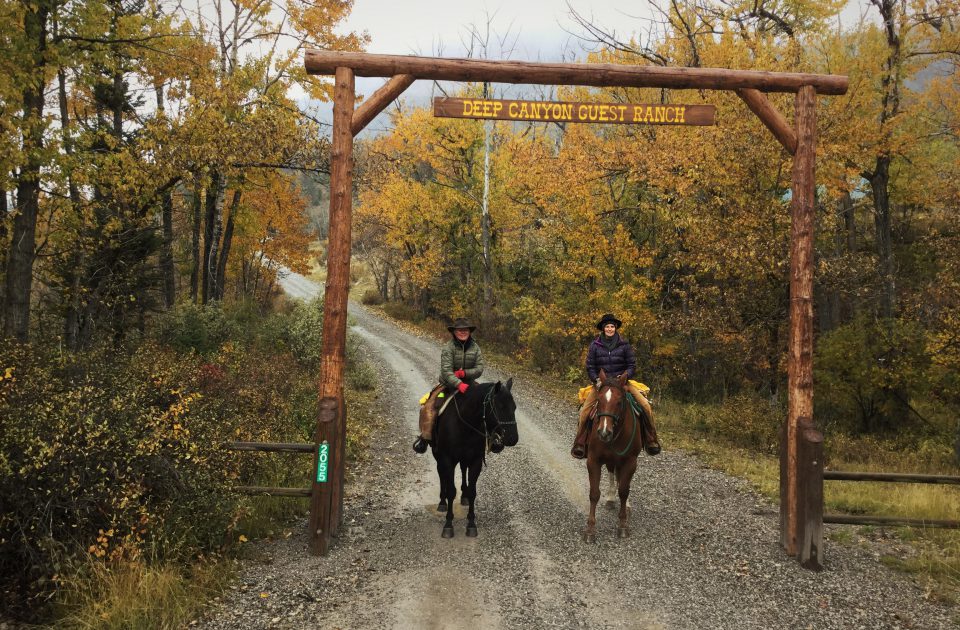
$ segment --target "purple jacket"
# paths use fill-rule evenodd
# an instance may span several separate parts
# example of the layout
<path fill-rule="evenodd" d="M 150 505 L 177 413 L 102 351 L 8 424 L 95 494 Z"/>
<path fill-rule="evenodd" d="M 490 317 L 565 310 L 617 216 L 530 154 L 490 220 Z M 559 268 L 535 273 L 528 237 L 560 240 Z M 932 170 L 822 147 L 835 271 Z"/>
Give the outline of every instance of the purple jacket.
<path fill-rule="evenodd" d="M 591 382 L 595 382 L 599 375 L 602 368 L 608 377 L 616 377 L 623 373 L 627 374 L 628 378 L 632 378 L 636 370 L 636 361 L 635 354 L 630 344 L 616 333 L 616 343 L 611 351 L 604 345 L 600 335 L 589 345 L 586 361 L 586 369 Z"/>

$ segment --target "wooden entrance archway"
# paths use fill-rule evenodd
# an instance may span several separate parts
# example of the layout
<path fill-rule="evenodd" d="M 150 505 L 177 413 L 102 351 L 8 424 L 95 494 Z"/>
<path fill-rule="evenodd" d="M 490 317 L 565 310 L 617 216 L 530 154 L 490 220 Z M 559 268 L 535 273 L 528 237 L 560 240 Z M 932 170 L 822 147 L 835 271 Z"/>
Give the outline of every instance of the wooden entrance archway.
<path fill-rule="evenodd" d="M 324 555 L 341 523 L 346 415 L 343 394 L 343 376 L 352 220 L 353 137 L 417 79 L 550 85 L 721 90 L 735 91 L 793 157 L 790 253 L 790 325 L 788 363 L 788 420 L 782 432 L 780 494 L 781 543 L 789 555 L 796 556 L 807 566 L 818 567 L 822 535 L 819 526 L 807 526 L 803 517 L 807 507 L 818 502 L 822 511 L 822 476 L 810 475 L 800 460 L 801 446 L 822 441 L 813 424 L 813 248 L 815 179 L 816 95 L 842 95 L 848 88 L 847 76 L 700 68 L 475 60 L 308 50 L 304 62 L 308 74 L 335 75 L 330 191 L 330 227 L 322 341 L 322 360 L 319 382 L 320 409 L 314 443 L 330 443 L 329 481 L 313 481 L 309 529 L 312 552 Z M 355 76 L 388 78 L 388 82 L 355 110 Z M 793 126 L 765 97 L 764 92 L 795 92 L 795 122 Z M 811 466 L 822 468 L 822 461 L 814 461 Z"/>

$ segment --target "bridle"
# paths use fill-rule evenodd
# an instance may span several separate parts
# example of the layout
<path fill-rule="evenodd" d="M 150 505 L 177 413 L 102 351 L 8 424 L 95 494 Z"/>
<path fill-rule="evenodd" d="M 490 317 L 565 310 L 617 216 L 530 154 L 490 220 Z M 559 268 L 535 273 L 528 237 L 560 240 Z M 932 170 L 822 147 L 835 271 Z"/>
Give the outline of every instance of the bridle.
<path fill-rule="evenodd" d="M 476 427 L 466 421 L 461 414 L 456 397 L 452 398 L 456 410 L 459 421 L 465 426 L 475 433 L 484 437 L 486 443 L 489 444 L 493 435 L 496 434 L 503 440 L 503 432 L 496 430 L 505 425 L 517 425 L 516 419 L 509 421 L 503 420 L 498 412 L 494 398 L 494 394 L 497 385 L 493 385 L 484 396 L 482 404 L 482 423 L 483 431 L 478 430 Z M 490 415 L 495 422 L 491 428 L 488 423 L 488 409 Z"/>
<path fill-rule="evenodd" d="M 606 380 L 598 389 L 596 405 L 597 411 L 596 418 L 599 427 L 600 418 L 607 417 L 612 418 L 613 426 L 613 435 L 607 444 L 613 444 L 619 439 L 623 432 L 623 426 L 622 419 L 626 411 L 627 399 L 627 389 L 615 381 Z M 617 409 L 618 413 L 600 412 L 600 403 L 601 393 L 605 388 L 616 389 L 621 392 L 621 399 Z M 638 421 L 634 414 L 633 429 L 631 433 L 630 439 L 625 447 L 620 451 L 615 454 L 618 456 L 623 456 L 629 451 L 635 437 Z"/>

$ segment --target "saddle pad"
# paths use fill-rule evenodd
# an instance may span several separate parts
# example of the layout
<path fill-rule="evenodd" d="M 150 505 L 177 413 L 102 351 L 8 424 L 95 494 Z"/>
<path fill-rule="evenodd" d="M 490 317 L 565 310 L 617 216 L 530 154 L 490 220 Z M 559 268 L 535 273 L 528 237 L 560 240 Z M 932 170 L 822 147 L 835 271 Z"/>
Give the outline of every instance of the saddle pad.
<path fill-rule="evenodd" d="M 647 398 L 651 389 L 646 385 L 637 381 L 629 380 L 629 384 L 640 391 Z M 593 385 L 589 385 L 578 390 L 578 401 L 582 404 L 586 399 L 593 387 Z"/>

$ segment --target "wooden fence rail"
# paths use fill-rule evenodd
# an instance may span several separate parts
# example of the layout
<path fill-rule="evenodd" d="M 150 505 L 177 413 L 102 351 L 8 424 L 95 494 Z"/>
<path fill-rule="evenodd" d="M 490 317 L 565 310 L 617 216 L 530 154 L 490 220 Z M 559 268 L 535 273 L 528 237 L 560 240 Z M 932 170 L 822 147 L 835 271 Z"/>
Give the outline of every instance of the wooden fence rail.
<path fill-rule="evenodd" d="M 870 481 L 887 482 L 924 483 L 947 484 L 955 484 L 960 485 L 960 476 L 935 475 L 923 474 L 844 471 L 843 471 L 824 471 L 823 476 L 824 480 Z"/>
<path fill-rule="evenodd" d="M 317 447 L 312 444 L 255 442 L 232 441 L 224 443 L 224 448 L 231 451 L 264 452 L 314 453 Z M 312 497 L 312 488 L 271 487 L 265 486 L 235 486 L 234 490 L 242 494 L 261 496 L 294 497 Z"/>
<path fill-rule="evenodd" d="M 960 485 L 960 476 L 901 473 L 867 472 L 848 471 L 823 471 L 823 480 L 844 481 L 866 481 L 883 482 L 949 484 Z M 886 516 L 823 514 L 823 523 L 892 526 L 904 526 L 928 528 L 960 529 L 960 520 L 918 519 Z"/>
<path fill-rule="evenodd" d="M 240 451 L 275 452 L 296 452 L 313 453 L 317 447 L 312 444 L 287 443 L 251 442 L 242 442 L 234 441 L 232 442 L 226 442 L 224 446 L 227 450 Z"/>

